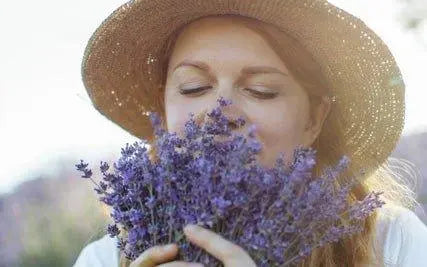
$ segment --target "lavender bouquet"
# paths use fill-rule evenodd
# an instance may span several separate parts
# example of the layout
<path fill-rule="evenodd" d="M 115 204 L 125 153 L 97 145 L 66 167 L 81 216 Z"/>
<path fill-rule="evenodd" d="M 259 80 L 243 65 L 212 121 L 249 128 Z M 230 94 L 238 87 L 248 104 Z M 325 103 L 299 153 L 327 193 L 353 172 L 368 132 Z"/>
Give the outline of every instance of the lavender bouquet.
<path fill-rule="evenodd" d="M 245 249 L 259 266 L 289 266 L 297 264 L 316 248 L 361 231 L 363 227 L 363 221 L 377 208 L 386 203 L 378 199 L 383 192 L 369 194 L 365 199 L 349 206 L 346 199 L 351 189 L 356 183 L 356 178 L 339 189 L 335 188 L 334 181 L 348 165 L 349 159 L 344 155 L 335 166 L 326 168 L 321 177 L 313 177 L 312 169 L 316 162 L 315 149 L 299 147 L 295 149 L 291 166 L 286 168 L 284 153 L 279 155 L 273 168 L 262 166 L 255 158 L 262 148 L 255 136 L 256 127 L 251 124 L 246 136 L 232 133 L 227 119 L 222 112 L 222 108 L 232 103 L 220 97 L 218 106 L 208 113 L 208 119 L 201 125 L 197 124 L 191 112 L 185 126 L 185 134 L 182 138 L 161 128 L 160 117 L 155 113 L 149 114 L 155 133 L 156 159 L 150 159 L 145 140 L 122 148 L 120 157 L 114 164 L 114 172 L 109 172 L 109 164 L 101 161 L 100 168 L 103 178 L 98 184 L 91 178 L 92 172 L 83 160 L 76 166 L 84 178 L 90 178 L 96 186 L 95 190 L 100 200 L 112 208 L 111 218 L 115 221 L 106 228 L 110 236 L 118 238 L 118 246 L 130 260 L 134 260 L 149 247 L 175 242 L 180 247 L 178 256 L 180 260 L 201 262 L 208 266 L 220 266 L 220 262 L 206 252 L 185 240 L 182 228 L 189 223 L 198 224 L 215 232 Z M 240 117 L 236 122 L 243 126 L 246 122 Z M 218 136 L 227 137 L 221 141 L 217 140 Z"/>

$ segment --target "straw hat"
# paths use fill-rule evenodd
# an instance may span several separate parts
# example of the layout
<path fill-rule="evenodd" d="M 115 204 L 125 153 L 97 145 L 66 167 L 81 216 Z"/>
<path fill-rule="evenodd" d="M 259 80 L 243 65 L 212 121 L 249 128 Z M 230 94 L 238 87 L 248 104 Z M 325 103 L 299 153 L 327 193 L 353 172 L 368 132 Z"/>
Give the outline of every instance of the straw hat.
<path fill-rule="evenodd" d="M 106 117 L 133 135 L 143 139 L 151 139 L 153 134 L 147 111 L 160 111 L 153 92 L 160 89 L 162 78 L 160 69 L 165 65 L 163 47 L 168 36 L 177 29 L 195 19 L 208 15 L 235 14 L 253 18 L 275 25 L 295 38 L 311 54 L 320 66 L 334 96 L 333 103 L 329 116 L 333 116 L 337 112 L 346 119 L 341 123 L 344 130 L 345 150 L 352 160 L 362 160 L 369 167 L 374 167 L 384 162 L 393 150 L 401 134 L 404 124 L 405 106 L 404 108 L 405 87 L 400 71 L 390 51 L 381 39 L 358 18 L 324 0 L 136 0 L 125 3 L 108 16 L 96 30 L 88 42 L 82 63 L 82 75 L 84 84 L 95 108 Z M 327 120 L 323 127 L 328 127 Z"/>

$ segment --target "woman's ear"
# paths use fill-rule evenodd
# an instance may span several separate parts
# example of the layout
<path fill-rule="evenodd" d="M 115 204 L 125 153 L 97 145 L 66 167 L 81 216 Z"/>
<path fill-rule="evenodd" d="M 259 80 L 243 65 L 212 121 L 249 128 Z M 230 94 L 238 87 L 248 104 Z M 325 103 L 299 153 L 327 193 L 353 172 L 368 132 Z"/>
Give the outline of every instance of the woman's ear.
<path fill-rule="evenodd" d="M 305 137 L 304 143 L 305 147 L 311 147 L 314 142 L 318 136 L 327 117 L 330 111 L 331 107 L 331 101 L 330 97 L 326 96 L 322 96 L 319 101 L 320 102 L 311 106 L 311 114 L 306 126 L 305 131 Z"/>

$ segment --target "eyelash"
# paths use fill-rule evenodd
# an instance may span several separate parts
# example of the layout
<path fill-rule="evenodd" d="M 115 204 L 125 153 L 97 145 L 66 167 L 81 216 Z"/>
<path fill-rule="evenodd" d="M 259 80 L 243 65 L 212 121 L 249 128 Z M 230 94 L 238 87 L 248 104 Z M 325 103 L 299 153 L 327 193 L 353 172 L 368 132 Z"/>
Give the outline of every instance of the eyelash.
<path fill-rule="evenodd" d="M 244 88 L 247 90 L 252 92 L 260 98 L 265 99 L 270 99 L 276 97 L 278 93 L 262 93 L 258 91 L 248 88 Z M 187 90 L 180 89 L 180 93 L 184 95 L 194 95 L 194 93 L 201 92 L 203 88 L 209 88 L 212 86 L 202 86 L 204 87 L 199 87 L 191 89 L 185 89 Z"/>

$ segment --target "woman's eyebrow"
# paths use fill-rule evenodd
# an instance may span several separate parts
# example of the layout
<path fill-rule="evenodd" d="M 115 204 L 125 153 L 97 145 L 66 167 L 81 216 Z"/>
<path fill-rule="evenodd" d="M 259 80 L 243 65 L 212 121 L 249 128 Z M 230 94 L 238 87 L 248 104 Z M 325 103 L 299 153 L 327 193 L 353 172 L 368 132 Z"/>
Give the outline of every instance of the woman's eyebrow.
<path fill-rule="evenodd" d="M 173 71 L 174 71 L 180 67 L 187 66 L 189 66 L 197 68 L 204 71 L 208 72 L 210 71 L 210 67 L 205 63 L 201 61 L 193 60 L 185 60 L 175 66 L 173 69 Z"/>
<path fill-rule="evenodd" d="M 249 75 L 263 73 L 275 73 L 280 74 L 286 76 L 290 76 L 276 68 L 269 66 L 245 66 L 241 71 L 242 74 Z"/>
<path fill-rule="evenodd" d="M 276 68 L 269 66 L 246 66 L 241 70 L 241 74 L 244 75 L 250 75 L 268 73 L 275 73 L 280 74 L 285 76 L 289 76 L 290 75 L 283 72 Z M 174 71 L 180 67 L 187 66 L 189 66 L 197 68 L 206 72 L 210 72 L 210 67 L 205 63 L 201 61 L 193 60 L 185 60 L 175 66 L 173 70 Z"/>

